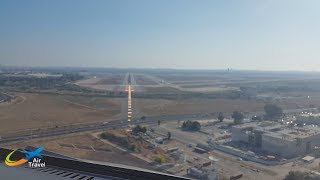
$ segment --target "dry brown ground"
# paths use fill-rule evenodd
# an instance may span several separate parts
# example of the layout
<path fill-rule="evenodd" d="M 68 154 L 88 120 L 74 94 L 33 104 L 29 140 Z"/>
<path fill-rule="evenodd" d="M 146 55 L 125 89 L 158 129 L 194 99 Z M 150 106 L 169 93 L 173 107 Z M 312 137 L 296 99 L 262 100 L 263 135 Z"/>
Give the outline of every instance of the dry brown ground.
<path fill-rule="evenodd" d="M 203 99 L 183 100 L 179 101 L 156 99 L 135 99 L 136 103 L 138 106 L 140 113 L 144 114 L 148 116 L 155 115 L 162 115 L 185 114 L 205 113 L 222 112 L 232 112 L 236 110 L 244 112 L 249 112 L 262 111 L 265 104 L 263 102 L 252 100 L 249 101 L 247 100 L 214 99 Z"/>
<path fill-rule="evenodd" d="M 191 81 L 197 82 L 198 81 L 205 81 L 220 80 L 227 79 L 227 78 L 219 76 L 202 75 L 161 75 L 157 76 L 160 77 L 162 79 L 169 81 L 169 82 L 174 81 L 181 82 L 188 81 L 192 82 Z"/>
<path fill-rule="evenodd" d="M 18 99 L 13 103 L 0 106 L 0 120 L 1 124 L 0 128 L 0 132 L 4 132 L 34 128 L 48 127 L 81 123 L 87 123 L 97 121 L 105 121 L 113 118 L 120 113 L 120 103 L 118 99 L 111 99 L 105 98 L 93 99 L 89 97 L 77 97 L 53 95 L 37 94 L 18 94 Z M 96 103 L 96 106 L 90 106 Z"/>
<path fill-rule="evenodd" d="M 114 76 L 109 76 L 103 77 L 95 84 L 111 85 L 118 85 L 122 83 L 124 76 L 120 75 L 116 75 Z"/>
<path fill-rule="evenodd" d="M 319 96 L 317 97 L 313 97 L 309 99 L 308 99 L 305 97 L 294 98 L 290 98 L 285 100 L 276 100 L 273 102 L 279 105 L 285 109 L 294 109 L 305 108 L 309 108 L 312 104 L 315 108 L 319 108 L 320 106 L 320 98 Z"/>
<path fill-rule="evenodd" d="M 134 144 L 137 148 L 137 152 L 136 153 L 152 162 L 157 156 L 161 155 L 165 157 L 166 157 L 167 162 L 172 162 L 172 161 L 161 148 L 157 147 L 155 149 L 151 149 L 148 147 L 149 143 L 142 139 L 134 136 L 129 132 L 123 129 L 119 129 L 121 130 L 109 130 L 107 133 L 110 135 L 112 135 L 112 137 L 109 136 L 107 139 L 111 142 L 117 144 L 121 147 L 125 149 L 127 149 L 126 145 L 119 143 L 125 141 L 129 142 L 130 145 Z"/>
<path fill-rule="evenodd" d="M 182 91 L 178 89 L 173 87 L 164 86 L 160 86 L 158 87 L 144 87 L 144 89 L 145 89 L 147 93 L 178 93 Z"/>
<path fill-rule="evenodd" d="M 100 77 L 96 78 L 92 78 L 78 81 L 74 84 L 76 84 L 80 86 L 94 89 L 101 90 L 106 90 L 111 91 L 115 90 L 116 87 L 122 83 L 123 79 L 123 77 L 119 75 L 111 76 L 111 75 L 109 76 Z"/>
<path fill-rule="evenodd" d="M 78 135 L 61 138 L 57 138 L 48 140 L 41 140 L 34 142 L 20 143 L 12 145 L 6 147 L 12 149 L 20 148 L 24 148 L 27 146 L 32 146 L 36 147 L 43 146 L 46 150 L 50 151 L 67 156 L 75 158 L 84 159 L 94 161 L 107 162 L 112 163 L 123 164 L 131 166 L 149 169 L 154 169 L 150 165 L 143 161 L 129 154 L 130 153 L 123 152 L 107 144 L 96 138 L 90 134 L 86 134 L 82 135 Z M 83 149 L 61 146 L 58 144 L 73 144 L 78 145 L 91 146 L 95 148 L 109 149 L 111 151 L 96 151 Z"/>
<path fill-rule="evenodd" d="M 138 85 L 156 85 L 159 83 L 157 83 L 144 75 L 136 75 L 135 73 L 134 78 L 135 80 Z"/>
<path fill-rule="evenodd" d="M 109 75 L 111 76 L 106 76 L 94 78 L 86 79 L 78 81 L 75 83 L 81 86 L 98 85 L 118 85 L 122 83 L 124 76 L 118 75 Z"/>

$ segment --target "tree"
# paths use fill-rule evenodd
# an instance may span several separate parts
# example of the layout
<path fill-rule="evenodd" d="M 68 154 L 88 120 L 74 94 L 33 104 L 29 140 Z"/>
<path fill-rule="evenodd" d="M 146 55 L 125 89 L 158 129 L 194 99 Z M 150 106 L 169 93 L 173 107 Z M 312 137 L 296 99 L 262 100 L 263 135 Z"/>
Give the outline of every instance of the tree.
<path fill-rule="evenodd" d="M 201 127 L 200 123 L 196 121 L 191 121 L 190 120 L 183 122 L 183 123 L 181 127 L 183 130 L 192 131 L 198 131 L 202 128 Z"/>
<path fill-rule="evenodd" d="M 136 126 L 131 130 L 136 134 L 140 132 L 145 133 L 146 133 L 147 129 L 145 126 L 138 125 Z"/>
<path fill-rule="evenodd" d="M 304 180 L 309 179 L 308 174 L 304 172 L 298 171 L 291 171 L 285 176 L 284 180 Z"/>
<path fill-rule="evenodd" d="M 220 112 L 218 116 L 218 120 L 221 122 L 223 122 L 224 118 L 225 118 L 222 112 Z"/>
<path fill-rule="evenodd" d="M 107 139 L 107 134 L 105 133 L 103 133 L 99 136 L 103 139 Z"/>
<path fill-rule="evenodd" d="M 167 139 L 170 140 L 171 138 L 171 132 L 168 132 L 167 135 Z"/>
<path fill-rule="evenodd" d="M 134 144 L 130 144 L 129 149 L 130 150 L 134 152 L 138 151 L 137 150 L 137 146 Z"/>
<path fill-rule="evenodd" d="M 234 111 L 232 115 L 232 117 L 234 120 L 234 124 L 241 124 L 244 118 L 244 116 L 241 112 L 237 111 Z"/>
<path fill-rule="evenodd" d="M 264 107 L 264 108 L 266 115 L 267 118 L 272 119 L 280 118 L 283 114 L 283 112 L 282 108 L 276 105 L 272 104 L 266 104 Z"/>

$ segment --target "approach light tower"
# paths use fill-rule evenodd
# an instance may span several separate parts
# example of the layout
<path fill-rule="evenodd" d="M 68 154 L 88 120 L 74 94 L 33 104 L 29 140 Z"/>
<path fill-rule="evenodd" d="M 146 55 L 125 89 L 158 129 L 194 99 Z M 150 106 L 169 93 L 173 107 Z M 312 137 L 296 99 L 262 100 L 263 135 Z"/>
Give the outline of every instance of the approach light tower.
<path fill-rule="evenodd" d="M 130 123 L 132 119 L 132 92 L 134 91 L 134 87 L 130 85 L 127 85 L 125 91 L 129 92 L 128 93 L 128 111 L 127 113 L 128 123 Z"/>

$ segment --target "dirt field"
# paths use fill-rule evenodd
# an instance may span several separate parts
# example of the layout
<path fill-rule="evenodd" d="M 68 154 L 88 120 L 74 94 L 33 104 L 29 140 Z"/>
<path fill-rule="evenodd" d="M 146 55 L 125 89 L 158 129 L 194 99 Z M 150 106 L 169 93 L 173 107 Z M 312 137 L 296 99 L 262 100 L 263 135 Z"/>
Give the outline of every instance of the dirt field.
<path fill-rule="evenodd" d="M 147 93 L 165 93 L 163 94 L 168 93 L 176 93 L 181 92 L 181 90 L 171 87 L 164 86 L 160 86 L 158 87 L 144 87 L 144 89 L 145 89 Z"/>
<path fill-rule="evenodd" d="M 147 161 L 153 163 L 156 156 L 161 155 L 167 158 L 165 159 L 168 163 L 172 161 L 166 154 L 162 148 L 156 147 L 155 149 L 151 149 L 148 147 L 149 143 L 142 139 L 137 137 L 138 136 L 133 136 L 131 132 L 127 132 L 126 130 L 122 129 L 118 130 L 109 130 L 110 131 L 106 132 L 107 136 L 107 140 L 113 143 L 117 144 L 121 147 L 125 149 L 128 149 L 128 145 L 135 145 L 136 147 L 135 153 Z"/>
<path fill-rule="evenodd" d="M 158 83 L 147 77 L 148 76 L 134 74 L 134 78 L 137 84 L 140 85 L 157 85 Z"/>
<path fill-rule="evenodd" d="M 265 104 L 262 102 L 253 100 L 247 101 L 249 100 L 240 100 L 218 99 L 205 99 L 183 100 L 179 101 L 156 99 L 135 99 L 139 109 L 140 113 L 149 116 L 156 115 L 160 115 L 187 114 L 204 113 L 223 112 L 232 112 L 238 110 L 244 112 L 249 112 L 262 111 Z"/>
<path fill-rule="evenodd" d="M 11 149 L 20 148 L 24 148 L 27 146 L 32 146 L 36 147 L 43 146 L 46 150 L 50 151 L 67 156 L 75 158 L 104 162 L 123 164 L 131 166 L 149 169 L 154 169 L 150 165 L 143 161 L 135 157 L 134 157 L 127 153 L 121 151 L 105 143 L 100 140 L 89 134 L 83 134 L 85 135 L 68 136 L 70 137 L 52 139 L 48 140 L 42 140 L 34 142 L 21 143 L 14 145 L 9 146 L 6 148 L 13 148 Z M 97 151 L 94 151 L 90 148 L 84 149 L 91 146 Z M 77 148 L 72 147 L 72 144 L 76 146 Z M 66 147 L 69 145 L 71 147 Z M 85 147 L 83 148 L 81 146 L 81 145 Z"/>
<path fill-rule="evenodd" d="M 117 76 L 109 76 L 101 78 L 97 83 L 98 84 L 114 85 L 117 85 L 122 83 L 124 77 L 120 75 L 115 75 Z"/>
<path fill-rule="evenodd" d="M 31 128 L 45 128 L 60 125 L 65 125 L 78 123 L 82 123 L 98 121 L 105 121 L 116 117 L 120 112 L 120 103 L 118 99 L 80 97 L 66 96 L 53 95 L 35 94 L 18 94 L 18 99 L 12 103 L 0 106 L 0 121 L 2 125 L 0 127 L 0 132 L 6 132 L 10 131 L 23 130 Z"/>
<path fill-rule="evenodd" d="M 113 75 L 115 76 L 109 75 L 111 76 L 105 76 L 101 77 L 91 78 L 83 80 L 81 80 L 75 83 L 77 85 L 94 89 L 103 90 L 112 91 L 116 89 L 118 85 L 120 85 L 123 81 L 124 76 L 118 75 Z"/>
<path fill-rule="evenodd" d="M 108 76 L 98 77 L 82 80 L 77 82 L 76 84 L 83 85 L 114 85 L 118 85 L 122 83 L 124 76 L 118 75 L 110 75 Z"/>
<path fill-rule="evenodd" d="M 161 75 L 157 76 L 159 77 L 170 82 L 182 82 L 193 81 L 191 82 L 200 81 L 210 81 L 220 79 L 226 79 L 222 77 L 221 77 L 205 75 L 174 75 L 168 74 L 170 75 Z"/>

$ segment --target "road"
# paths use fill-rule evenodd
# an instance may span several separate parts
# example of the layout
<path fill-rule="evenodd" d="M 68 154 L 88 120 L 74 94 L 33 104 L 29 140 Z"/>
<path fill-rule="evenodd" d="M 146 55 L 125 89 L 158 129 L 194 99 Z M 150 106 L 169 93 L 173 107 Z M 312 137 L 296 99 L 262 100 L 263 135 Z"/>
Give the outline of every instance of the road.
<path fill-rule="evenodd" d="M 60 129 L 43 132 L 33 131 L 31 134 L 29 130 L 28 133 L 24 133 L 20 135 L 11 136 L 9 137 L 5 137 L 3 136 L 0 140 L 0 144 L 7 143 L 36 139 L 66 135 L 76 133 L 95 131 L 108 129 L 119 128 L 124 128 L 128 127 L 129 123 L 126 121 L 122 121 L 122 119 L 117 119 L 107 122 L 99 122 L 83 124 L 79 127 L 75 126 L 71 127 L 65 127 L 65 129 Z M 209 119 L 207 118 L 199 118 L 195 115 L 172 115 L 168 116 L 161 116 L 147 117 L 147 118 L 143 120 L 139 118 L 133 118 L 130 123 L 130 125 L 136 125 L 140 124 L 151 125 L 157 124 L 159 120 L 162 122 L 175 121 L 179 121 L 194 120 Z"/>

